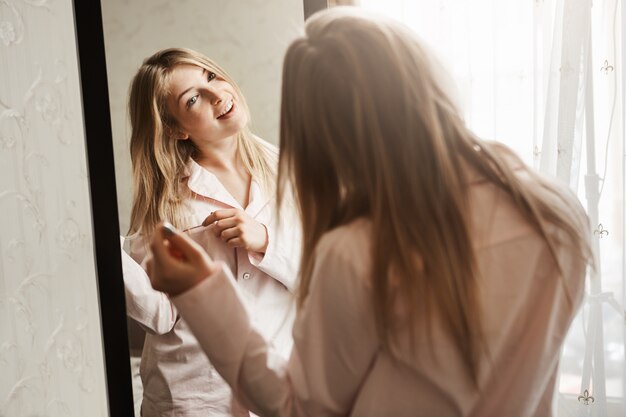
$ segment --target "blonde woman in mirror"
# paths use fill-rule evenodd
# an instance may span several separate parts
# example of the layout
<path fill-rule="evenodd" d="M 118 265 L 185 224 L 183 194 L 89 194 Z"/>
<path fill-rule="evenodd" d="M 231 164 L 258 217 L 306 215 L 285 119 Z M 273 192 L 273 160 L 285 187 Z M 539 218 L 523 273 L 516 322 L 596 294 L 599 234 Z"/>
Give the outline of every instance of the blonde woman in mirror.
<path fill-rule="evenodd" d="M 262 416 L 468 416 L 481 417 L 550 416 L 561 345 L 582 298 L 586 266 L 590 257 L 588 219 L 574 194 L 555 182 L 532 171 L 504 146 L 480 140 L 468 129 L 437 78 L 441 70 L 410 31 L 399 24 L 349 8 L 333 8 L 313 16 L 306 24 L 305 34 L 289 46 L 283 67 L 279 184 L 292 184 L 303 222 L 303 246 L 293 350 L 289 360 L 281 360 L 254 329 L 249 311 L 240 302 L 241 292 L 228 268 L 202 251 L 182 233 L 165 224 L 155 232 L 152 242 L 153 259 L 148 265 L 155 288 L 168 292 L 210 359 L 243 404 Z M 235 335 L 224 343 L 216 337 L 227 331 Z M 229 305 L 229 315 L 220 314 Z"/>
<path fill-rule="evenodd" d="M 258 331 L 287 357 L 291 347 L 291 324 L 294 312 L 292 291 L 299 261 L 300 239 L 294 209 L 277 221 L 275 206 L 276 175 L 278 156 L 277 149 L 252 134 L 248 128 L 249 118 L 248 109 L 241 91 L 225 71 L 205 56 L 189 49 L 167 49 L 156 53 L 144 61 L 131 82 L 129 108 L 132 131 L 130 145 L 133 170 L 134 194 L 131 221 L 131 255 L 138 264 L 145 262 L 147 239 L 161 220 L 168 219 L 182 230 L 213 258 L 222 261 L 231 272 Z M 204 416 L 249 415 L 232 400 L 229 387 L 211 365 L 176 308 L 165 294 L 153 290 L 144 271 L 124 255 L 124 275 L 128 314 L 147 331 L 139 370 L 143 384 L 142 416 Z M 227 333 L 214 336 L 225 343 L 234 335 Z M 222 315 L 227 318 L 231 307 L 224 305 Z"/>

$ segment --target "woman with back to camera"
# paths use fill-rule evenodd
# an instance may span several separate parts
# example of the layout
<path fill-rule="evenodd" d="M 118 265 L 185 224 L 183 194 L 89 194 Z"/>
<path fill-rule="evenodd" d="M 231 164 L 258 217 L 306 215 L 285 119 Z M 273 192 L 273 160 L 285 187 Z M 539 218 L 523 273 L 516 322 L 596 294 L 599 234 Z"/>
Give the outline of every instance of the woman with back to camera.
<path fill-rule="evenodd" d="M 479 140 L 466 126 L 438 80 L 439 67 L 409 31 L 401 25 L 351 8 L 333 8 L 313 16 L 306 25 L 306 34 L 289 45 L 283 69 L 279 186 L 292 183 L 302 216 L 303 247 L 293 351 L 288 362 L 279 359 L 256 332 L 229 270 L 202 252 L 182 234 L 167 224 L 156 230 L 151 245 L 154 257 L 148 266 L 154 287 L 169 293 L 214 365 L 244 404 L 263 416 L 550 416 L 561 344 L 583 296 L 585 270 L 590 259 L 588 220 L 574 194 L 528 168 L 504 146 Z M 227 344 L 214 343 L 214 335 L 236 328 Z M 234 306 L 226 320 L 219 315 L 222 305 Z"/>
<path fill-rule="evenodd" d="M 249 114 L 243 95 L 232 79 L 220 67 L 200 53 L 187 49 L 176 48 L 159 51 L 145 60 L 132 81 L 129 104 L 131 128 L 131 157 L 133 166 L 134 194 L 131 222 L 131 255 L 139 264 L 145 260 L 148 238 L 162 219 L 169 219 L 213 258 L 222 261 L 235 276 L 244 301 L 250 309 L 252 320 L 266 339 L 287 357 L 291 348 L 292 294 L 299 258 L 300 235 L 293 230 L 294 210 L 287 210 L 280 225 L 275 216 L 274 201 L 278 155 L 276 148 L 256 137 L 248 130 Z M 230 389 L 209 362 L 187 326 L 167 296 L 152 289 L 144 270 L 123 253 L 124 276 L 128 315 L 140 323 L 147 332 L 140 367 L 143 389 L 142 416 L 206 416 L 249 415 L 232 398 Z M 227 340 L 231 336 L 227 333 L 216 335 L 214 341 Z M 228 316 L 230 307 L 224 304 L 221 315 Z"/>

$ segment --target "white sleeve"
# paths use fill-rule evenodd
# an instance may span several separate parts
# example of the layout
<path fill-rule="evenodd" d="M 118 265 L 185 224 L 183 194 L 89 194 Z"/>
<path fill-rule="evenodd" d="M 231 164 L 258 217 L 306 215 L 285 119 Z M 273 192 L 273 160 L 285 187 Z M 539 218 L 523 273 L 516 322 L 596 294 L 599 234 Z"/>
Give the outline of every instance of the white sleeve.
<path fill-rule="evenodd" d="M 364 284 L 366 278 L 352 268 L 355 260 L 333 256 L 331 250 L 319 256 L 313 275 L 309 295 L 305 304 L 299 312 L 294 327 L 294 348 L 287 363 L 280 355 L 273 352 L 261 335 L 251 325 L 250 316 L 243 303 L 233 276 L 225 265 L 216 273 L 191 289 L 172 300 L 191 329 L 213 365 L 229 384 L 237 398 L 252 411 L 260 415 L 287 416 L 334 416 L 347 415 L 372 364 L 379 346 L 368 290 Z"/>
<path fill-rule="evenodd" d="M 177 312 L 166 294 L 153 289 L 149 278 L 144 268 L 132 258 L 123 250 L 121 251 L 127 315 L 139 323 L 141 327 L 148 332 L 154 334 L 165 334 L 172 330 L 178 318 Z M 134 255 L 143 257 L 145 260 L 145 255 L 135 253 Z"/>
<path fill-rule="evenodd" d="M 301 226 L 296 222 L 294 211 L 291 207 L 286 207 L 281 211 L 282 218 L 278 221 L 273 214 L 269 223 L 263 225 L 267 228 L 268 238 L 268 246 L 264 255 L 253 252 L 248 252 L 248 255 L 250 263 L 281 283 L 292 293 L 295 289 L 300 260 L 301 242 Z"/>
<path fill-rule="evenodd" d="M 268 237 L 268 246 L 264 255 L 254 252 L 248 252 L 249 261 L 256 267 L 281 283 L 291 292 L 295 290 L 301 253 L 301 228 L 292 193 L 287 190 L 280 214 L 281 218 L 277 219 L 273 211 L 270 217 L 270 221 L 264 224 L 267 229 Z M 265 148 L 272 164 L 277 169 L 279 150 L 276 146 L 256 136 L 256 140 Z"/>

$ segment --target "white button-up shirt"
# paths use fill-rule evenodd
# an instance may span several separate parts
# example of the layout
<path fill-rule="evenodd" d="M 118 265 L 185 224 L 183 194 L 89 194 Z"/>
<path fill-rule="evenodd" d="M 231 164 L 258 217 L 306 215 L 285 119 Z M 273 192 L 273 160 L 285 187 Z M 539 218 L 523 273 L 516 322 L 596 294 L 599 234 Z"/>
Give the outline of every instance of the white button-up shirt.
<path fill-rule="evenodd" d="M 479 363 L 479 390 L 474 389 L 457 349 L 437 320 L 433 320 L 430 333 L 426 328 L 415 328 L 415 339 L 410 340 L 410 332 L 400 333 L 390 350 L 382 348 L 377 332 L 372 299 L 370 253 L 373 236 L 370 222 L 363 218 L 328 232 L 319 242 L 307 300 L 298 313 L 293 332 L 294 346 L 290 359 L 285 361 L 266 343 L 249 321 L 255 315 L 240 301 L 246 298 L 227 267 L 172 300 L 222 376 L 233 386 L 240 400 L 262 416 L 343 416 L 446 417 L 459 416 L 502 417 L 550 417 L 561 346 L 584 291 L 585 261 L 576 255 L 568 241 L 553 226 L 547 231 L 560 237 L 555 249 L 563 274 L 562 278 L 547 244 L 514 206 L 510 197 L 493 184 L 469 175 L 471 235 L 477 258 L 484 334 L 491 359 Z M 580 230 L 589 229 L 584 212 L 571 192 L 555 195 L 544 191 L 547 200 L 570 211 Z M 228 331 L 233 337 L 224 342 L 217 338 Z M 225 307 L 229 313 L 224 318 L 221 313 Z M 519 178 L 530 181 L 524 173 Z"/>
<path fill-rule="evenodd" d="M 142 412 L 143 417 L 158 416 L 221 416 L 247 414 L 232 398 L 230 388 L 211 365 L 184 321 L 166 295 L 152 289 L 148 277 L 140 266 L 146 255 L 145 243 L 138 240 L 131 243 L 131 254 L 135 261 L 123 252 L 124 279 L 128 315 L 141 324 L 147 332 L 140 368 L 144 389 Z M 299 263 L 300 236 L 298 227 L 288 213 L 281 212 L 281 223 L 276 220 L 274 198 L 267 195 L 253 179 L 251 186 L 249 203 L 244 212 L 267 227 L 268 246 L 265 254 L 252 253 L 240 248 L 231 248 L 205 228 L 194 229 L 189 232 L 191 237 L 202 246 L 213 259 L 223 262 L 233 276 L 245 303 L 251 312 L 251 321 L 265 339 L 287 357 L 292 347 L 291 330 L 295 310 L 292 293 Z M 211 212 L 221 209 L 236 208 L 243 209 L 212 173 L 191 161 L 188 168 L 189 174 L 187 184 L 192 193 L 190 226 L 199 225 Z M 215 343 L 236 336 L 226 331 L 216 337 Z M 230 306 L 224 305 L 220 314 L 225 317 L 231 314 Z"/>

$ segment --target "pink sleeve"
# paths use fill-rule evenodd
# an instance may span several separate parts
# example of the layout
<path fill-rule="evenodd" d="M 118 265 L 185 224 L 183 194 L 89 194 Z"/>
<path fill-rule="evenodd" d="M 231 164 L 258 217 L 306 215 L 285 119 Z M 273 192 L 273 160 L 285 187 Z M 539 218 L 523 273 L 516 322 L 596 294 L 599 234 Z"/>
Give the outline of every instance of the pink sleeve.
<path fill-rule="evenodd" d="M 292 416 L 317 415 L 333 416 L 346 415 L 351 408 L 359 389 L 368 373 L 379 347 L 368 292 L 363 283 L 364 277 L 354 270 L 356 259 L 334 256 L 332 249 L 319 254 L 307 301 L 298 314 L 294 328 L 294 348 L 287 362 L 271 350 L 267 343 L 253 327 L 234 279 L 225 264 L 216 274 L 172 300 L 190 327 L 211 362 L 232 388 L 238 399 L 252 411 L 261 415 Z"/>

